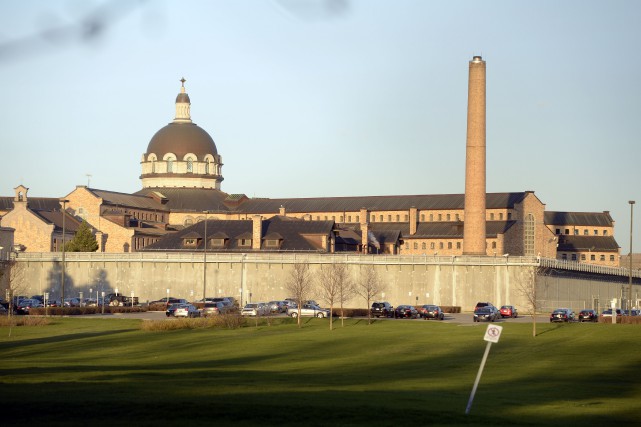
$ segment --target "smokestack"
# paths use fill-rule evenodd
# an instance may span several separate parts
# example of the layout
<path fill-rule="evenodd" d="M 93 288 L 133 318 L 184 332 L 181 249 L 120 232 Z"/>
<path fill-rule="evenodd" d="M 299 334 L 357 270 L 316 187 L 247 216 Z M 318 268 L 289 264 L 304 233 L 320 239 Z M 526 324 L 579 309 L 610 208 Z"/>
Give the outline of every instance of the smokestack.
<path fill-rule="evenodd" d="M 486 65 L 481 56 L 474 56 L 469 63 L 468 102 L 467 132 L 465 192 L 464 221 L 463 255 L 486 255 L 486 105 Z"/>

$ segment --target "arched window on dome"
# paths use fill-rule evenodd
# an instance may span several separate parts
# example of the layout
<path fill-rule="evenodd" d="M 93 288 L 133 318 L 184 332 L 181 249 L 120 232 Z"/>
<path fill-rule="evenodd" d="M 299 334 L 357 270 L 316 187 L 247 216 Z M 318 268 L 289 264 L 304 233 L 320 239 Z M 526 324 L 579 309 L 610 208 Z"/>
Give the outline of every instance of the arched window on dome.
<path fill-rule="evenodd" d="M 209 174 L 210 172 L 210 161 L 211 160 L 207 159 L 205 165 L 205 174 Z"/>
<path fill-rule="evenodd" d="M 187 173 L 193 173 L 193 160 L 192 158 L 188 158 L 187 161 Z"/>
<path fill-rule="evenodd" d="M 173 173 L 173 166 L 174 160 L 170 158 L 171 159 L 167 159 L 167 172 L 169 173 Z"/>
<path fill-rule="evenodd" d="M 184 226 L 187 227 L 193 225 L 193 218 L 189 216 L 185 219 L 184 224 Z"/>

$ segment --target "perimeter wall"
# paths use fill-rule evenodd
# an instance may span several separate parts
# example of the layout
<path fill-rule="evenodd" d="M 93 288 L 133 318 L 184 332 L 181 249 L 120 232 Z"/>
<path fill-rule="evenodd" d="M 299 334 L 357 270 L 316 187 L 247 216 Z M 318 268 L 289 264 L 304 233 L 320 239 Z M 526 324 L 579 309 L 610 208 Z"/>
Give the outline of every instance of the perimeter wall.
<path fill-rule="evenodd" d="M 354 280 L 358 280 L 363 269 L 374 268 L 386 288 L 375 299 L 388 301 L 395 306 L 400 304 L 460 306 L 462 311 L 472 311 L 477 301 L 489 301 L 498 306 L 505 304 L 515 305 L 521 313 L 529 312 L 530 305 L 523 291 L 535 279 L 540 311 L 561 306 L 579 309 L 593 306 L 596 296 L 600 302 L 621 296 L 624 277 L 585 272 L 557 275 L 562 269 L 544 268 L 540 259 L 526 257 L 412 256 L 306 254 L 270 254 L 214 253 L 200 254 L 138 252 L 127 254 L 95 253 L 67 253 L 65 259 L 65 298 L 82 296 L 97 298 L 95 294 L 117 292 L 138 296 L 141 302 L 153 301 L 168 296 L 194 301 L 202 299 L 204 289 L 207 297 L 232 296 L 242 303 L 283 299 L 289 297 L 285 287 L 295 263 L 309 263 L 312 276 L 333 263 L 346 263 Z M 14 259 L 14 294 L 31 296 L 49 292 L 51 299 L 60 299 L 63 266 L 61 253 L 21 253 Z M 363 298 L 353 297 L 344 307 L 364 308 L 368 305 Z M 4 274 L 0 287 L 4 295 L 8 275 Z M 641 288 L 635 276 L 633 295 Z M 325 306 L 318 292 L 316 300 Z"/>

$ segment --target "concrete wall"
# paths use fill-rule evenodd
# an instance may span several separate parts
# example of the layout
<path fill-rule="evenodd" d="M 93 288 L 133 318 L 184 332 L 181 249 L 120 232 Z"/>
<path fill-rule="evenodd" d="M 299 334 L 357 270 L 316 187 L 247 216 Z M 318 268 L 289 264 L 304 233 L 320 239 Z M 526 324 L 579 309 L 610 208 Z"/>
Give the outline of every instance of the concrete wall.
<path fill-rule="evenodd" d="M 309 262 L 312 275 L 334 262 L 347 262 L 353 280 L 358 280 L 364 269 L 374 268 L 386 288 L 376 299 L 389 301 L 392 305 L 407 304 L 420 305 L 428 303 L 450 306 L 460 306 L 463 311 L 471 311 L 477 301 L 489 301 L 498 306 L 505 304 L 515 305 L 522 312 L 529 311 L 527 301 L 521 291 L 522 285 L 532 279 L 539 266 L 536 258 L 505 257 L 460 257 L 300 254 L 225 254 L 207 253 L 206 296 L 232 296 L 241 301 L 264 301 L 287 298 L 286 285 L 295 262 Z M 116 290 L 127 295 L 134 293 L 142 302 L 156 300 L 167 296 L 167 288 L 170 296 L 195 300 L 202 299 L 204 283 L 202 254 L 145 253 L 121 254 L 97 253 L 67 253 L 65 267 L 65 297 L 77 296 L 81 291 L 86 298 L 91 288 L 94 298 L 97 291 L 112 292 Z M 571 282 L 538 276 L 539 298 L 545 301 L 545 311 L 550 307 L 564 306 L 579 309 L 596 293 L 604 298 L 611 298 L 608 289 L 621 286 L 587 279 L 575 279 Z M 24 280 L 24 293 L 29 295 L 50 292 L 52 298 L 60 298 L 61 266 L 60 253 L 31 254 L 19 254 L 18 264 L 25 274 L 17 275 Z M 346 307 L 365 308 L 367 302 L 358 296 L 347 303 Z M 569 296 L 566 288 L 575 289 Z M 0 291 L 4 293 L 5 281 Z"/>

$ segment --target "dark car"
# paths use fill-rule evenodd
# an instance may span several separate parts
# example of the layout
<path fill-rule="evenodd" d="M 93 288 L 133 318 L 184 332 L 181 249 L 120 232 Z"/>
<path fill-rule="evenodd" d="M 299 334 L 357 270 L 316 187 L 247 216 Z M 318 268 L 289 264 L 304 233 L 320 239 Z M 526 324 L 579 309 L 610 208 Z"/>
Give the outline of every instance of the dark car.
<path fill-rule="evenodd" d="M 419 313 L 422 318 L 426 320 L 431 319 L 444 320 L 444 315 L 443 310 L 439 306 L 435 305 L 424 305 L 419 309 Z"/>
<path fill-rule="evenodd" d="M 598 314 L 595 310 L 589 309 L 584 309 L 579 312 L 578 319 L 579 322 L 598 322 Z"/>
<path fill-rule="evenodd" d="M 370 312 L 372 317 L 392 317 L 394 314 L 394 309 L 392 305 L 388 302 L 374 302 L 371 307 Z"/>
<path fill-rule="evenodd" d="M 475 305 L 474 311 L 475 311 L 480 308 L 487 307 L 494 307 L 494 305 L 492 303 L 488 302 L 477 302 L 476 307 Z"/>
<path fill-rule="evenodd" d="M 484 306 L 479 308 L 475 309 L 473 316 L 473 321 L 476 322 L 484 321 L 493 322 L 497 319 L 499 315 L 498 312 L 494 306 Z"/>
<path fill-rule="evenodd" d="M 575 320 L 575 313 L 571 309 L 565 308 L 560 308 L 553 311 L 550 316 L 550 322 L 571 322 Z"/>
<path fill-rule="evenodd" d="M 174 316 L 175 312 L 178 308 L 186 306 L 187 305 L 189 305 L 185 303 L 177 303 L 173 304 L 170 304 L 168 308 L 166 310 L 166 315 L 167 317 Z"/>
<path fill-rule="evenodd" d="M 499 310 L 500 314 L 502 318 L 508 317 L 513 318 L 517 318 L 518 316 L 518 312 L 516 308 L 516 307 L 509 305 L 503 305 Z"/>
<path fill-rule="evenodd" d="M 410 318 L 414 319 L 418 317 L 418 312 L 414 306 L 410 305 L 398 305 L 394 311 L 394 317 L 397 318 Z"/>
<path fill-rule="evenodd" d="M 16 313 L 19 314 L 29 314 L 31 308 L 34 308 L 43 307 L 43 306 L 38 300 L 34 299 L 22 299 L 18 304 L 15 309 Z"/>

